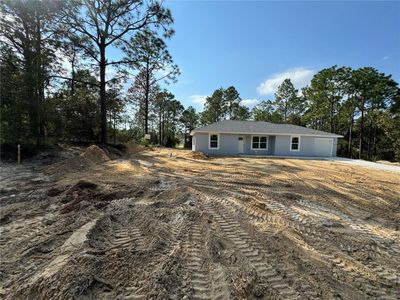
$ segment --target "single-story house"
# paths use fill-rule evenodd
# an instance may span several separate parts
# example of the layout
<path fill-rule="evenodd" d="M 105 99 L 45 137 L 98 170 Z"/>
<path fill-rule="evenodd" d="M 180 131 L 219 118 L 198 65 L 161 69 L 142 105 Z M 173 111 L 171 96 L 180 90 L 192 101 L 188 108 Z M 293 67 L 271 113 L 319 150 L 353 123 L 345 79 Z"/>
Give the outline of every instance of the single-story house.
<path fill-rule="evenodd" d="M 192 137 L 192 151 L 200 151 L 209 155 L 265 155 L 288 156 L 308 156 L 327 157 L 336 156 L 337 140 L 344 136 L 326 132 L 289 124 L 279 124 L 267 122 L 255 121 L 246 121 L 225 120 L 194 129 L 191 133 Z"/>

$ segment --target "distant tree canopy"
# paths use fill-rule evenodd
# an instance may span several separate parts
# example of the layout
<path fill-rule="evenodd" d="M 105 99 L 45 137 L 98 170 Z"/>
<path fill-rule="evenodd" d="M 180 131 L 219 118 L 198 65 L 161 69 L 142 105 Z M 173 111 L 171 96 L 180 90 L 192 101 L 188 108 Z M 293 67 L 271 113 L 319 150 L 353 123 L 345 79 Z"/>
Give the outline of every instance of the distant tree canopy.
<path fill-rule="evenodd" d="M 173 20 L 170 10 L 164 7 L 162 1 L 152 0 L 139 1 L 135 0 L 2 0 L 0 4 L 0 123 L 0 140 L 2 148 L 15 149 L 17 144 L 36 149 L 62 141 L 116 143 L 123 143 L 131 141 L 169 146 L 180 144 L 190 147 L 190 133 L 195 127 L 226 119 L 235 120 L 252 120 L 294 124 L 343 135 L 344 139 L 339 140 L 338 155 L 369 159 L 400 159 L 400 93 L 398 84 L 389 76 L 371 67 L 355 68 L 333 66 L 322 70 L 315 74 L 309 85 L 297 90 L 289 78 L 284 80 L 277 89 L 273 99 L 266 99 L 249 109 L 235 87 L 219 88 L 207 97 L 202 112 L 197 113 L 193 107 L 185 108 L 171 92 L 165 89 L 165 84 L 177 81 L 180 71 L 168 50 L 166 40 L 173 35 Z M 150 141 L 142 138 L 150 136 Z M 115 51 L 119 55 L 111 55 Z"/>
<path fill-rule="evenodd" d="M 200 120 L 201 124 L 207 124 L 219 121 L 224 119 L 239 120 L 244 120 L 249 119 L 251 115 L 247 107 L 241 105 L 241 100 L 240 96 L 235 87 L 231 86 L 226 89 L 222 88 L 215 90 L 211 96 L 206 98 L 203 111 Z"/>
<path fill-rule="evenodd" d="M 150 0 L 146 1 L 128 0 L 124 1 L 112 0 L 65 1 L 61 0 L 5 0 L 0 2 L 0 30 L 1 40 L 4 44 L 2 51 L 15 53 L 14 57 L 4 56 L 1 63 L 9 65 L 12 59 L 18 61 L 21 79 L 18 86 L 21 88 L 20 95 L 29 101 L 28 120 L 24 120 L 30 130 L 29 136 L 30 140 L 35 139 L 37 146 L 44 145 L 49 134 L 49 127 L 53 127 L 46 113 L 48 95 L 58 88 L 57 79 L 71 81 L 69 96 L 73 98 L 76 82 L 84 82 L 77 77 L 76 66 L 85 65 L 96 76 L 96 82 L 85 82 L 97 89 L 100 114 L 100 136 L 95 135 L 105 144 L 109 139 L 107 118 L 111 102 L 108 91 L 116 83 L 127 78 L 127 70 L 139 71 L 140 57 L 130 55 L 142 46 L 139 36 L 152 37 L 159 42 L 154 45 L 163 45 L 162 39 L 170 38 L 173 33 L 171 26 L 173 21 L 170 11 L 162 6 L 162 1 Z M 66 55 L 71 64 L 71 73 L 66 76 L 60 72 L 61 63 L 55 58 Z M 117 59 L 107 56 L 111 47 L 118 49 L 126 54 L 127 58 Z M 170 59 L 168 54 L 164 54 L 163 61 Z M 152 49 L 146 49 L 149 54 Z M 165 47 L 161 48 L 166 53 Z"/>
<path fill-rule="evenodd" d="M 234 87 L 217 89 L 206 101 L 200 120 L 202 124 L 208 124 L 226 119 L 265 121 L 277 123 L 286 123 L 310 127 L 315 129 L 344 135 L 344 139 L 339 139 L 338 154 L 342 156 L 362 158 L 371 160 L 382 159 L 395 159 L 400 160 L 400 95 L 400 90 L 397 82 L 392 79 L 390 75 L 386 75 L 373 68 L 367 67 L 354 70 L 348 67 L 341 67 L 333 66 L 322 70 L 315 74 L 309 85 L 302 88 L 300 92 L 295 89 L 290 79 L 285 79 L 277 89 L 274 100 L 264 100 L 255 105 L 250 112 L 246 107 L 241 105 L 239 94 Z M 230 97 L 226 95 L 234 95 Z"/>

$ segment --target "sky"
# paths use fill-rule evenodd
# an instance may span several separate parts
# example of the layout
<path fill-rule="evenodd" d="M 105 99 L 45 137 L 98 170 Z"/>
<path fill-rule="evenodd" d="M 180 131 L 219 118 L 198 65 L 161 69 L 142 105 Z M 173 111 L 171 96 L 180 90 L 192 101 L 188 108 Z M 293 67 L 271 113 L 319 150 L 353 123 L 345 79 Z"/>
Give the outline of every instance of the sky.
<path fill-rule="evenodd" d="M 278 85 L 286 78 L 290 78 L 297 89 L 308 84 L 315 73 L 324 68 L 334 65 L 356 68 L 367 66 L 376 67 L 381 73 L 392 74 L 395 81 L 400 82 L 400 1 L 387 2 L 383 1 L 218 1 L 178 1 L 166 0 L 165 5 L 171 9 L 175 22 L 173 27 L 177 33 L 167 42 L 169 50 L 182 72 L 177 83 L 166 86 L 186 107 L 190 105 L 201 111 L 206 96 L 211 95 L 214 90 L 221 87 L 226 88 L 233 85 L 239 92 L 244 104 L 251 107 L 263 100 L 272 99 Z"/>

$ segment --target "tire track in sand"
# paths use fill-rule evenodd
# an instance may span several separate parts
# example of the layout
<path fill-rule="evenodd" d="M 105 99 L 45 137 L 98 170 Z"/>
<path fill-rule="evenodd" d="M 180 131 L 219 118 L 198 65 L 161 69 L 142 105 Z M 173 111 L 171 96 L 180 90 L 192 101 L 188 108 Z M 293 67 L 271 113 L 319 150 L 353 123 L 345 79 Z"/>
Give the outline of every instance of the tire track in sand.
<path fill-rule="evenodd" d="M 201 233 L 201 229 L 199 225 L 193 225 L 188 235 L 188 238 L 183 245 L 185 250 L 188 254 L 187 259 L 187 266 L 191 273 L 191 282 L 194 294 L 193 295 L 193 299 L 197 299 L 202 300 L 207 299 L 218 300 L 229 299 L 229 293 L 225 278 L 225 274 L 221 266 L 215 266 L 211 273 L 210 270 L 212 266 L 207 265 L 202 253 L 205 249 L 204 248 L 203 237 Z"/>
<path fill-rule="evenodd" d="M 168 257 L 172 256 L 174 251 L 179 247 L 180 240 L 178 237 L 182 230 L 183 226 L 183 222 L 177 222 L 179 223 L 164 224 L 163 229 L 165 229 L 165 233 L 163 236 L 163 240 L 167 242 L 167 244 L 159 254 L 158 260 L 163 262 L 152 272 L 151 276 L 154 277 L 158 274 L 163 271 L 163 266 L 169 262 Z M 129 300 L 143 300 L 148 298 L 146 294 L 145 289 L 149 282 L 149 278 L 142 278 L 133 285 L 126 287 L 122 299 Z M 125 236 L 126 230 L 122 230 L 122 243 L 126 239 Z M 141 236 L 140 242 L 143 243 L 143 236 Z M 136 234 L 137 237 L 140 234 Z M 167 257 L 167 259 L 164 258 Z"/>
<path fill-rule="evenodd" d="M 261 279 L 266 281 L 271 288 L 281 297 L 285 299 L 300 299 L 297 292 L 290 286 L 284 280 L 273 267 L 265 262 L 263 258 L 268 257 L 268 256 L 262 254 L 260 249 L 253 244 L 255 244 L 248 236 L 245 232 L 240 229 L 240 224 L 231 217 L 220 215 L 209 202 L 212 200 L 206 194 L 202 194 L 205 196 L 206 200 L 203 205 L 207 212 L 211 214 L 214 218 L 227 238 L 231 241 L 240 254 L 247 259 L 250 265 L 254 268 Z"/>

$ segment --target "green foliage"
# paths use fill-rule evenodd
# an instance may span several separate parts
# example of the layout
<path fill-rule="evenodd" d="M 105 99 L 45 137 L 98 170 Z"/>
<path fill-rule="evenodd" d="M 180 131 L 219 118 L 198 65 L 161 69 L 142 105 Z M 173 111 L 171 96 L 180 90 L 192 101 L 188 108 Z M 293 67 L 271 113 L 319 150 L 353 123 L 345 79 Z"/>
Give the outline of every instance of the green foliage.
<path fill-rule="evenodd" d="M 300 95 L 289 79 L 285 79 L 279 87 L 275 95 L 275 100 L 265 100 L 254 107 L 250 113 L 248 109 L 240 105 L 240 95 L 233 86 L 225 90 L 221 88 L 215 91 L 206 101 L 200 120 L 200 124 L 207 124 L 226 119 L 246 120 L 252 118 L 256 121 L 264 121 L 278 123 L 287 123 L 311 127 L 315 129 L 341 134 L 345 138 L 338 141 L 338 154 L 342 156 L 355 157 L 370 159 L 399 159 L 400 123 L 400 91 L 398 85 L 390 76 L 380 73 L 376 69 L 367 67 L 354 70 L 348 67 L 341 67 L 333 66 L 317 72 L 312 79 L 310 85 L 303 87 Z"/>
<path fill-rule="evenodd" d="M 143 137 L 140 139 L 140 145 L 145 146 L 146 146 L 146 147 L 150 145 L 150 140 Z"/>
<path fill-rule="evenodd" d="M 278 88 L 277 92 L 275 94 L 275 103 L 276 110 L 281 116 L 284 122 L 287 122 L 289 115 L 296 112 L 301 114 L 301 107 L 300 109 L 301 102 L 297 96 L 297 91 L 294 87 L 290 79 L 285 79 L 282 83 Z"/>
<path fill-rule="evenodd" d="M 69 83 L 58 91 L 55 95 L 48 100 L 49 104 L 48 116 L 50 123 L 55 124 L 55 129 L 48 134 L 67 140 L 90 142 L 99 140 L 100 122 L 100 113 L 98 105 L 98 94 L 95 86 L 76 82 L 74 86 L 73 94 L 71 91 L 71 83 Z M 88 82 L 95 84 L 98 81 L 86 70 L 77 71 L 75 79 Z"/>
<path fill-rule="evenodd" d="M 226 110 L 225 111 L 224 98 L 224 89 L 222 88 L 218 88 L 220 89 L 215 90 L 211 96 L 206 98 L 206 101 L 204 105 L 204 109 L 202 113 L 201 112 L 201 116 L 200 120 L 201 124 L 208 124 L 220 121 L 224 118 Z"/>
<path fill-rule="evenodd" d="M 229 87 L 223 91 L 223 96 L 222 105 L 225 111 L 225 117 L 227 117 L 232 120 L 234 120 L 240 118 L 240 114 L 244 114 L 242 108 L 240 104 L 241 99 L 239 94 L 235 87 L 231 86 L 232 87 Z"/>
<path fill-rule="evenodd" d="M 241 105 L 241 99 L 239 94 L 235 88 L 232 86 L 226 89 L 220 88 L 214 91 L 212 95 L 206 98 L 204 109 L 200 117 L 200 123 L 204 125 L 212 123 L 217 122 L 224 119 L 239 120 L 246 120 L 250 118 L 251 114 L 248 109 L 248 108 Z"/>
<path fill-rule="evenodd" d="M 14 149 L 18 143 L 29 149 L 34 145 L 38 147 L 62 140 L 89 142 L 106 141 L 111 138 L 114 143 L 126 142 L 130 140 L 141 141 L 145 133 L 151 133 L 151 142 L 171 147 L 184 140 L 186 146 L 190 144 L 189 133 L 199 124 L 208 124 L 225 119 L 263 121 L 301 125 L 344 135 L 344 139 L 339 140 L 338 153 L 343 156 L 371 159 L 400 159 L 400 91 L 397 83 L 391 77 L 371 67 L 355 69 L 333 66 L 319 71 L 313 78 L 310 84 L 298 92 L 289 79 L 285 79 L 277 90 L 274 101 L 269 100 L 263 101 L 254 107 L 251 112 L 243 105 L 239 92 L 232 86 L 215 90 L 206 100 L 203 112 L 199 114 L 191 107 L 185 109 L 172 93 L 160 89 L 159 82 L 174 82 L 179 74 L 179 69 L 174 63 L 164 40 L 173 34 L 171 12 L 157 1 L 115 0 L 83 1 L 21 0 L 2 0 L 0 4 L 0 32 L 2 45 L 0 49 L 0 80 L 1 90 L 0 113 L 0 142 L 3 148 Z M 134 71 L 135 76 L 127 98 L 122 86 L 129 70 Z M 58 54 L 66 55 L 73 69 L 66 75 L 62 71 Z M 116 60 L 107 56 L 109 47 L 119 48 L 123 54 Z M 109 79 L 111 68 L 118 75 Z"/>
<path fill-rule="evenodd" d="M 142 91 L 140 93 L 141 97 L 136 97 L 141 107 L 141 113 L 143 117 L 144 127 L 144 132 L 148 134 L 149 120 L 151 112 L 150 110 L 151 102 L 154 101 L 155 96 L 158 92 L 158 84 L 161 82 L 169 83 L 170 82 L 176 82 L 176 78 L 180 73 L 178 66 L 174 63 L 165 43 L 156 33 L 146 29 L 135 34 L 131 39 L 130 43 L 124 46 L 123 49 L 127 56 L 125 59 L 130 62 L 130 65 L 134 68 L 138 70 L 138 75 L 136 76 L 134 89 L 139 87 Z M 130 46 L 135 44 L 135 47 Z"/>
<path fill-rule="evenodd" d="M 252 114 L 255 121 L 263 121 L 267 122 L 280 123 L 283 121 L 282 117 L 278 111 L 275 108 L 273 101 L 269 100 L 265 100 L 267 101 L 263 101 L 254 107 L 252 111 Z"/>
<path fill-rule="evenodd" d="M 58 41 L 55 37 L 55 31 L 53 26 L 59 7 L 62 3 L 47 1 L 31 0 L 33 1 L 15 0 L 6 0 L 0 2 L 0 33 L 2 44 L 7 45 L 15 54 L 15 58 L 18 60 L 20 67 L 18 86 L 11 89 L 14 91 L 19 90 L 18 92 L 24 99 L 25 104 L 28 111 L 28 119 L 24 118 L 23 124 L 28 124 L 30 132 L 23 130 L 18 133 L 30 142 L 35 142 L 37 146 L 44 145 L 46 136 L 46 119 L 44 116 L 44 111 L 43 104 L 45 100 L 45 90 L 49 85 L 51 81 L 51 74 L 58 69 L 58 65 L 55 59 L 55 52 L 58 46 Z M 15 110 L 21 112 L 21 110 Z"/>
<path fill-rule="evenodd" d="M 309 122 L 314 122 L 314 127 L 324 131 L 335 132 L 337 131 L 338 123 L 338 115 L 344 94 L 346 85 L 350 75 L 348 68 L 338 68 L 334 65 L 333 67 L 321 70 L 313 78 L 310 85 L 303 90 L 303 95 L 309 102 L 309 108 L 307 112 L 306 119 Z"/>
<path fill-rule="evenodd" d="M 0 55 L 2 58 L 0 62 L 0 84 L 1 90 L 0 113 L 1 117 L 0 130 L 0 138 L 1 144 L 25 144 L 34 143 L 34 137 L 31 136 L 30 123 L 29 101 L 26 97 L 23 89 L 24 83 L 24 72 L 22 64 L 18 59 L 12 50 L 8 47 L 4 47 L 0 49 Z"/>
<path fill-rule="evenodd" d="M 183 111 L 181 117 L 180 116 L 180 121 L 183 125 L 184 126 L 184 130 L 186 133 L 190 133 L 191 131 L 197 127 L 199 116 L 196 112 L 196 110 L 191 106 L 188 107 L 188 108 Z"/>
<path fill-rule="evenodd" d="M 393 159 L 396 154 L 396 142 L 400 129 L 395 126 L 395 117 L 387 113 L 396 106 L 396 98 L 399 93 L 398 84 L 388 76 L 379 72 L 373 68 L 362 68 L 355 70 L 345 67 L 339 68 L 333 67 L 322 70 L 315 75 L 309 86 L 304 88 L 302 93 L 308 104 L 307 110 L 303 116 L 303 123 L 316 129 L 338 133 L 344 135 L 345 139 L 340 141 L 338 153 L 344 156 L 370 159 L 375 158 Z M 388 127 L 391 131 L 389 134 Z"/>
<path fill-rule="evenodd" d="M 233 116 L 232 120 L 240 120 L 242 121 L 247 120 L 251 118 L 251 113 L 248 107 L 240 105 L 235 111 L 235 115 Z"/>

